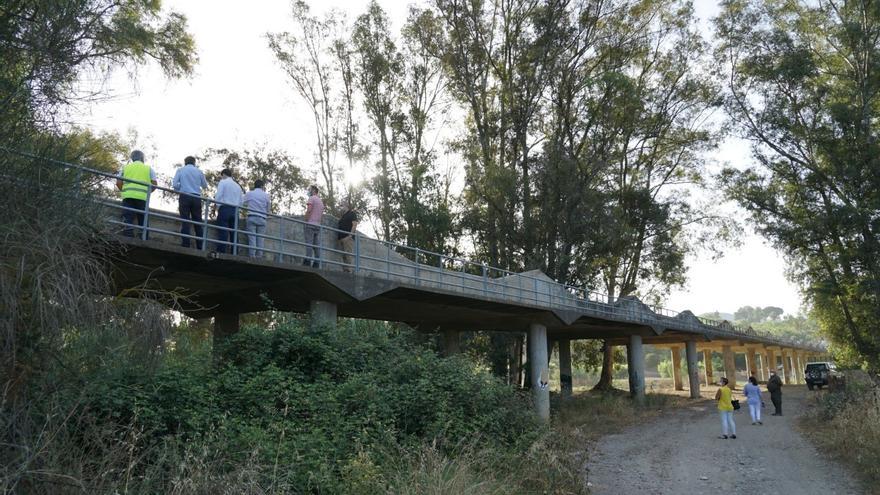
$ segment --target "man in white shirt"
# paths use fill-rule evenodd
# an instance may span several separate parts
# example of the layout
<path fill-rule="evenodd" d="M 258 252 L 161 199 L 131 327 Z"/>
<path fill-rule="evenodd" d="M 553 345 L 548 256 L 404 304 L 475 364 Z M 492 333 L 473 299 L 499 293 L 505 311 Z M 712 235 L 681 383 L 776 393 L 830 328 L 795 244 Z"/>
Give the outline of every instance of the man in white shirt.
<path fill-rule="evenodd" d="M 263 257 L 264 235 L 266 227 L 267 217 L 270 207 L 270 200 L 268 195 L 264 189 L 264 181 L 259 179 L 254 182 L 252 190 L 248 191 L 244 198 L 244 205 L 247 210 L 247 222 L 249 253 L 250 257 Z"/>
<path fill-rule="evenodd" d="M 232 178 L 232 173 L 230 169 L 226 168 L 221 171 L 221 179 L 218 184 L 216 193 L 214 198 L 216 207 L 218 204 L 216 225 L 218 226 L 218 239 L 217 252 L 225 254 L 227 245 L 230 245 L 230 252 L 232 252 L 231 246 L 234 246 L 236 242 L 235 221 L 237 216 L 238 208 L 242 203 L 243 191 L 236 181 Z"/>

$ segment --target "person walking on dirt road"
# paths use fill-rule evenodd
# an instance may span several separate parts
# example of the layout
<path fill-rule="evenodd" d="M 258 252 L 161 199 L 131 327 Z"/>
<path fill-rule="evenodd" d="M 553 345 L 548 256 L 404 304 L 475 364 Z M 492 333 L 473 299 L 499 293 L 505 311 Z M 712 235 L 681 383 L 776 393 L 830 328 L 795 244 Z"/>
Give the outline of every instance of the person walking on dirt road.
<path fill-rule="evenodd" d="M 721 420 L 722 430 L 722 435 L 718 438 L 725 439 L 736 439 L 736 428 L 733 417 L 734 408 L 732 402 L 732 394 L 731 390 L 728 386 L 729 380 L 725 377 L 721 377 L 721 386 L 716 393 L 715 398 L 718 402 L 717 406 Z"/>
<path fill-rule="evenodd" d="M 761 391 L 756 378 L 753 376 L 749 376 L 749 382 L 745 386 L 743 392 L 747 399 L 752 422 L 752 425 L 762 425 L 761 418 L 761 412 L 762 402 Z"/>
<path fill-rule="evenodd" d="M 770 393 L 771 399 L 775 409 L 773 416 L 782 416 L 782 406 L 781 408 L 782 393 L 781 389 L 783 385 L 781 378 L 777 375 L 776 370 L 770 368 L 770 378 L 767 384 L 767 388 Z"/>

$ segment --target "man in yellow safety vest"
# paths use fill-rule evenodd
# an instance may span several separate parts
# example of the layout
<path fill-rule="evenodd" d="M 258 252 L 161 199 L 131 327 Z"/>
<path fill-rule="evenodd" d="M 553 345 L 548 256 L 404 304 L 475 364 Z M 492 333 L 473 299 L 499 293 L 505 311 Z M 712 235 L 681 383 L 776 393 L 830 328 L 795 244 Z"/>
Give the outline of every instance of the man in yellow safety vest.
<path fill-rule="evenodd" d="M 152 168 L 144 163 L 144 153 L 139 150 L 133 150 L 130 155 L 131 161 L 123 166 L 118 175 L 116 186 L 121 192 L 123 211 L 122 216 L 125 224 L 136 224 L 143 227 L 147 199 L 152 190 L 148 184 L 157 185 L 156 176 Z M 133 236 L 132 228 L 125 228 L 123 234 L 129 237 Z"/>

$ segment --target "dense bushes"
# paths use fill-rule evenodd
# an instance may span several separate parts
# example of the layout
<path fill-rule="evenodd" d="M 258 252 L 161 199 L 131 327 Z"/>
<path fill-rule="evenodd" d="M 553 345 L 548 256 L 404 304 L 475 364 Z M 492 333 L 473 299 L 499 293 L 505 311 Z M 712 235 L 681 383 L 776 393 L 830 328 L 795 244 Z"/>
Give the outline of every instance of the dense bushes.
<path fill-rule="evenodd" d="M 850 464 L 870 483 L 874 485 L 880 481 L 880 385 L 877 378 L 872 378 L 866 373 L 856 370 L 847 370 L 846 375 L 846 388 L 817 395 L 817 406 L 811 409 L 811 414 L 805 423 L 809 432 L 824 448 Z M 815 428 L 815 424 L 822 424 L 822 428 Z"/>
<path fill-rule="evenodd" d="M 307 330 L 300 322 L 283 323 L 273 330 L 247 328 L 227 341 L 214 361 L 206 346 L 181 346 L 155 365 L 120 360 L 87 369 L 82 379 L 88 388 L 67 388 L 64 393 L 97 423 L 116 428 L 118 440 L 129 445 L 140 464 L 125 467 L 128 486 L 143 491 L 165 491 L 192 484 L 193 473 L 180 473 L 182 460 L 197 455 L 202 471 L 199 491 L 211 486 L 204 478 L 221 479 L 247 467 L 249 483 L 263 491 L 273 487 L 300 492 L 341 493 L 354 489 L 377 492 L 400 475 L 387 470 L 403 461 L 390 459 L 405 452 L 420 452 L 429 444 L 432 457 L 455 456 L 459 451 L 496 450 L 496 458 L 523 452 L 540 434 L 527 402 L 511 389 L 462 359 L 445 359 L 411 341 L 410 334 L 379 323 L 348 322 L 335 330 Z"/>

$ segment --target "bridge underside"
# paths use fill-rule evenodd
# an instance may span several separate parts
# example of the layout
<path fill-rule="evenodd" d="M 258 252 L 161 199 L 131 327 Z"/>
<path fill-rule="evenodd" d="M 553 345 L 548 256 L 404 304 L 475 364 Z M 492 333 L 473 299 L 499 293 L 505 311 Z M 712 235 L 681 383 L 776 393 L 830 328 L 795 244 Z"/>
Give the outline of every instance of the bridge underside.
<path fill-rule="evenodd" d="M 114 263 L 113 279 L 117 296 L 142 297 L 145 291 L 158 295 L 161 302 L 194 318 L 212 317 L 220 313 L 249 313 L 271 309 L 294 312 L 309 312 L 311 300 L 320 300 L 336 304 L 338 316 L 404 322 L 423 331 L 452 330 L 481 330 L 523 332 L 536 322 L 546 325 L 550 337 L 566 339 L 617 339 L 623 345 L 631 335 L 641 335 L 645 343 L 681 342 L 689 338 L 705 340 L 705 336 L 669 330 L 660 334 L 648 326 L 578 315 L 570 311 L 557 311 L 500 301 L 477 299 L 439 288 L 430 291 L 378 277 L 319 270 L 293 264 L 259 260 L 242 263 L 238 257 L 227 255 L 210 255 L 191 249 L 165 245 L 160 248 L 133 239 L 126 242 L 121 256 Z"/>

